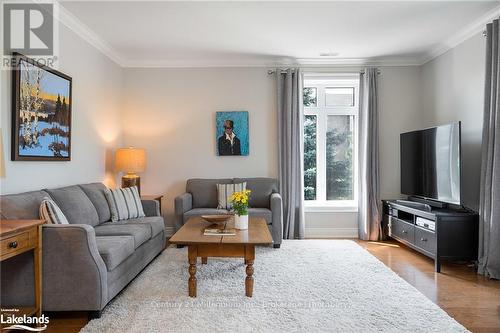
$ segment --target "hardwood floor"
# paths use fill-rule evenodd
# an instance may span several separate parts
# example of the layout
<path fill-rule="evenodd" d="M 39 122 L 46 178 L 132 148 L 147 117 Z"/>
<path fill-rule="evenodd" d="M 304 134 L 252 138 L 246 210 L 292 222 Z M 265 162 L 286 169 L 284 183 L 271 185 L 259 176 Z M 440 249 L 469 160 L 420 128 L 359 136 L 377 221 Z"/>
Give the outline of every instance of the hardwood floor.
<path fill-rule="evenodd" d="M 459 322 L 473 332 L 484 333 L 500 332 L 500 281 L 487 279 L 476 274 L 473 268 L 466 264 L 444 263 L 440 274 L 434 273 L 434 265 L 432 260 L 396 242 L 374 242 L 356 241 L 400 276 L 438 305 Z M 78 332 L 87 322 L 87 314 L 83 312 L 73 313 L 47 313 L 51 320 L 48 329 L 44 332 L 57 333 L 69 333 Z"/>
<path fill-rule="evenodd" d="M 400 276 L 448 313 L 452 317 L 473 332 L 487 333 L 500 332 L 500 281 L 487 279 L 475 273 L 474 268 L 466 264 L 450 263 L 445 263 L 442 267 L 441 273 L 434 273 L 434 264 L 432 260 L 416 252 L 397 242 L 372 242 L 356 241 Z"/>

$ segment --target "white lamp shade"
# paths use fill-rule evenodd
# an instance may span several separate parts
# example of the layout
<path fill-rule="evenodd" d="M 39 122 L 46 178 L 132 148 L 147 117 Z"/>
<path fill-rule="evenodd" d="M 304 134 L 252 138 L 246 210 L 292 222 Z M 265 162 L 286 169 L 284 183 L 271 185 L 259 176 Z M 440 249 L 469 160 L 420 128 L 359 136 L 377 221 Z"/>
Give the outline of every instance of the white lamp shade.
<path fill-rule="evenodd" d="M 121 148 L 116 151 L 116 155 L 115 166 L 116 170 L 119 171 L 131 174 L 145 171 L 146 163 L 146 154 L 144 149 L 130 147 L 128 148 Z"/>

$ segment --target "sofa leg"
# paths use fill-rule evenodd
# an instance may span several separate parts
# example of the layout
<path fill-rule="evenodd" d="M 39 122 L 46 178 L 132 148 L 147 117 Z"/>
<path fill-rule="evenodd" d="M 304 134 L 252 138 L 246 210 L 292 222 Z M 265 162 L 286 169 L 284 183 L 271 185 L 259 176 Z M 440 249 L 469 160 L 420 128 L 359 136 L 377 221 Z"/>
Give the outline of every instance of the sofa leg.
<path fill-rule="evenodd" d="M 276 248 L 280 248 L 281 244 L 273 244 L 273 247 Z"/>
<path fill-rule="evenodd" d="M 89 320 L 95 319 L 99 319 L 101 317 L 102 313 L 102 311 L 100 310 L 96 311 L 90 311 L 88 312 L 88 316 Z"/>

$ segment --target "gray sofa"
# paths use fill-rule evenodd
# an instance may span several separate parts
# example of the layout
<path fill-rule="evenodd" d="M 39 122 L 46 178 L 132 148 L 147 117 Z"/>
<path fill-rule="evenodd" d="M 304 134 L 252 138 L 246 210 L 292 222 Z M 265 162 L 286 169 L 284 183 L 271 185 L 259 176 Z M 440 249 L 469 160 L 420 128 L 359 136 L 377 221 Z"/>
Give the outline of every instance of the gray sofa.
<path fill-rule="evenodd" d="M 279 248 L 282 242 L 283 226 L 283 215 L 282 200 L 281 196 L 278 192 L 278 184 L 276 179 L 270 178 L 229 178 L 225 179 L 188 179 L 186 186 L 186 193 L 175 198 L 176 229 L 178 230 L 189 218 L 209 214 L 225 214 L 229 211 L 217 209 L 218 203 L 217 188 L 216 184 L 225 184 L 247 182 L 247 189 L 252 191 L 249 203 L 249 215 L 256 217 L 263 217 L 266 221 L 271 232 L 273 239 L 275 248 Z"/>
<path fill-rule="evenodd" d="M 44 225 L 42 233 L 43 245 L 42 267 L 43 271 L 43 311 L 89 311 L 92 317 L 100 317 L 100 312 L 112 298 L 118 294 L 134 277 L 164 249 L 165 241 L 165 230 L 164 219 L 160 216 L 158 202 L 151 200 L 142 201 L 146 217 L 115 222 L 110 222 L 111 214 L 104 195 L 105 185 L 98 183 L 73 186 L 0 196 L 0 211 L 2 219 L 38 219 L 40 203 L 44 197 L 51 197 L 59 206 L 71 224 L 59 225 Z M 1 305 L 28 306 L 34 304 L 33 291 L 33 253 L 27 253 L 2 262 L 1 278 Z"/>

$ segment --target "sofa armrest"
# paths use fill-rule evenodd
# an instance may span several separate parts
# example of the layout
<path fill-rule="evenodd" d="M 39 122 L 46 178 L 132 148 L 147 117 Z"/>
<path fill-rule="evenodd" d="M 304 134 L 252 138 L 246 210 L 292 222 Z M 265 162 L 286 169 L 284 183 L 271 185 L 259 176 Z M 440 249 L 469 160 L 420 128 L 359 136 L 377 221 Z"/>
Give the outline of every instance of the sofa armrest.
<path fill-rule="evenodd" d="M 273 193 L 270 197 L 270 205 L 272 213 L 272 234 L 275 245 L 281 244 L 283 236 L 283 209 L 282 198 L 279 193 Z"/>
<path fill-rule="evenodd" d="M 91 225 L 79 224 L 66 224 L 62 225 L 43 225 L 43 261 L 43 301 L 44 309 L 51 311 L 93 311 L 103 309 L 108 300 L 107 279 L 107 272 L 105 264 L 98 251 L 94 229 Z"/>
<path fill-rule="evenodd" d="M 178 230 L 183 224 L 183 217 L 184 213 L 192 209 L 192 195 L 189 193 L 184 193 L 184 194 L 177 196 L 174 203 L 175 207 L 176 222 L 176 230 Z"/>
<path fill-rule="evenodd" d="M 157 200 L 146 200 L 142 199 L 141 201 L 143 208 L 144 212 L 147 217 L 152 216 L 160 216 L 160 202 Z"/>

